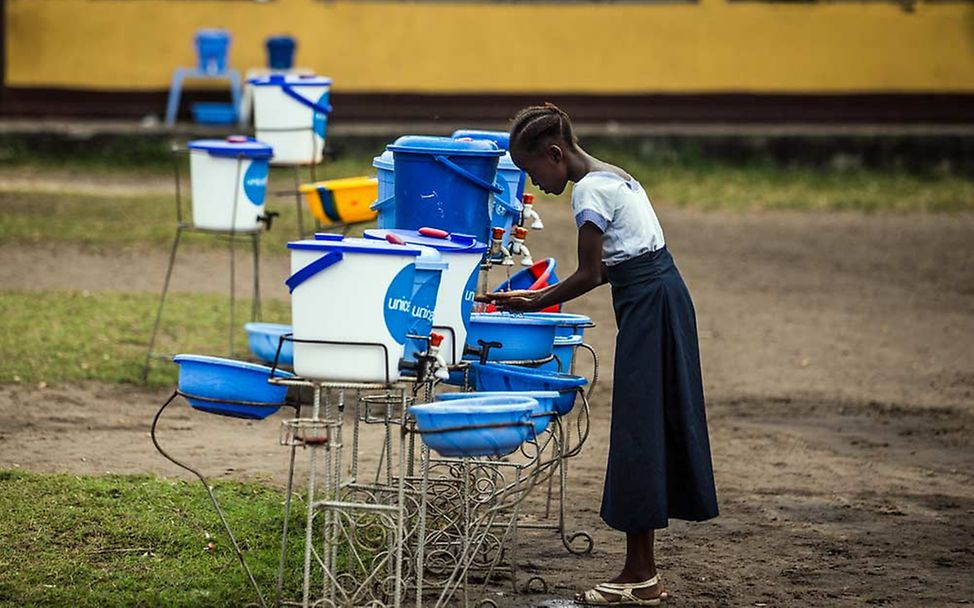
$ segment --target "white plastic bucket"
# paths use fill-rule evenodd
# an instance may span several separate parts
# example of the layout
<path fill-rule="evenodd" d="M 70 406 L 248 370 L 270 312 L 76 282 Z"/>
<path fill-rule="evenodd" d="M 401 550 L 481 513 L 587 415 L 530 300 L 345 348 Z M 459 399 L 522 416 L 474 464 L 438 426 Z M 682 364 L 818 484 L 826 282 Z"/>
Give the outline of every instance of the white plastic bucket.
<path fill-rule="evenodd" d="M 265 143 L 242 136 L 231 136 L 223 140 L 194 140 L 189 143 L 193 224 L 200 228 L 241 232 L 252 232 L 259 229 L 259 218 L 263 216 L 268 172 L 268 162 L 272 154 L 272 148 Z"/>
<path fill-rule="evenodd" d="M 300 376 L 316 380 L 358 382 L 395 382 L 399 377 L 399 362 L 403 355 L 407 332 L 412 320 L 410 307 L 415 277 L 415 261 L 422 251 L 419 247 L 366 239 L 348 238 L 334 234 L 318 234 L 315 240 L 296 241 L 288 244 L 291 254 L 291 276 L 286 282 L 292 294 L 292 322 L 294 330 L 294 371 Z M 349 343 L 345 344 L 302 343 L 301 339 Z"/>
<path fill-rule="evenodd" d="M 328 118 L 331 108 L 329 100 L 331 83 L 331 78 L 312 75 L 292 75 L 273 74 L 264 77 L 249 80 L 248 84 L 253 87 L 255 128 L 257 138 L 271 145 L 275 151 L 273 165 L 299 165 L 320 163 L 322 159 Z"/>
<path fill-rule="evenodd" d="M 451 234 L 435 229 L 421 228 L 419 231 L 374 229 L 365 231 L 366 238 L 380 240 L 386 238 L 386 234 L 393 233 L 410 245 L 430 247 L 438 251 L 448 266 L 442 273 L 433 322 L 433 331 L 445 335 L 440 350 L 448 364 L 452 365 L 459 362 L 462 358 L 470 318 L 476 293 L 480 263 L 487 246 L 468 235 Z"/>

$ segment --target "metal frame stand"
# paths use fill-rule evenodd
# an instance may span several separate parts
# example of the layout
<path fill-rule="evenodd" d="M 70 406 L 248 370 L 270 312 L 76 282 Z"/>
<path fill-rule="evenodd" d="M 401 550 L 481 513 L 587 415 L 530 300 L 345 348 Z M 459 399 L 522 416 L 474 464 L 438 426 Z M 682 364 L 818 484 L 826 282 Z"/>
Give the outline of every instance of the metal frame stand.
<path fill-rule="evenodd" d="M 260 293 L 260 231 L 215 230 L 198 227 L 183 219 L 182 200 L 181 157 L 189 155 L 189 150 L 173 146 L 174 159 L 174 182 L 175 189 L 176 231 L 169 257 L 166 273 L 156 313 L 147 348 L 146 355 L 140 379 L 143 384 L 147 382 L 153 356 L 166 356 L 153 353 L 161 321 L 164 307 L 169 291 L 172 275 L 183 233 L 190 232 L 212 235 L 217 238 L 225 238 L 229 246 L 230 260 L 229 305 L 230 317 L 228 337 L 228 356 L 234 357 L 234 336 L 237 329 L 236 320 L 236 260 L 235 245 L 238 240 L 250 241 L 253 253 L 253 280 L 251 314 L 251 321 L 259 321 L 261 316 Z M 242 170 L 243 157 L 238 157 L 236 186 L 231 214 L 231 225 L 234 225 L 240 197 L 240 174 Z M 266 224 L 270 227 L 270 218 Z"/>

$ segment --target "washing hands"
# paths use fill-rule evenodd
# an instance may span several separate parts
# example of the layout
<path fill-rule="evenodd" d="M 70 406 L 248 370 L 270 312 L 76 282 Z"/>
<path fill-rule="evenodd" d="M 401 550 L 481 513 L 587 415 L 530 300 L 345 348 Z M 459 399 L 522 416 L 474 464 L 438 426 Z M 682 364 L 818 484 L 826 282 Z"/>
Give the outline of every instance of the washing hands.
<path fill-rule="evenodd" d="M 515 290 L 510 291 L 496 292 L 476 296 L 475 300 L 484 303 L 493 304 L 499 311 L 517 313 L 530 312 L 539 310 L 544 307 L 540 302 L 543 291 Z"/>

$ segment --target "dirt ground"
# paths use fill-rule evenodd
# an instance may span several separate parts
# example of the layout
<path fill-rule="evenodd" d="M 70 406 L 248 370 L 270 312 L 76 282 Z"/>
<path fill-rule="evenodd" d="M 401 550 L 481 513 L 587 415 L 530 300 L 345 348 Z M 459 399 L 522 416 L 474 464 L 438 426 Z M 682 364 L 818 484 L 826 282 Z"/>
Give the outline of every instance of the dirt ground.
<path fill-rule="evenodd" d="M 721 517 L 702 524 L 675 521 L 658 535 L 658 565 L 676 606 L 956 606 L 974 603 L 974 308 L 974 216 L 695 212 L 663 206 L 659 210 L 669 244 L 696 301 Z M 152 415 L 168 394 L 125 386 L 88 384 L 45 388 L 0 385 L 0 467 L 84 473 L 147 472 L 176 477 L 181 473 L 154 452 L 147 436 Z M 502 606 L 558 605 L 573 592 L 616 574 L 624 548 L 621 537 L 601 524 L 598 513 L 606 454 L 614 331 L 609 293 L 602 288 L 566 308 L 591 315 L 600 325 L 586 335 L 602 356 L 602 380 L 592 402 L 593 430 L 582 454 L 571 462 L 568 511 L 572 529 L 587 529 L 595 536 L 595 550 L 589 557 L 568 555 L 553 532 L 531 532 L 522 539 L 524 570 L 546 577 L 550 593 L 514 597 L 500 587 L 494 597 Z M 141 251 L 110 257 L 75 247 L 0 247 L 0 289 L 158 290 L 165 264 L 165 251 Z M 279 414 L 261 423 L 207 417 L 182 406 L 167 414 L 160 433 L 165 445 L 215 476 L 282 481 L 287 455 L 277 443 Z M 541 204 L 547 229 L 528 238 L 536 256 L 557 256 L 563 275 L 573 267 L 573 225 L 567 209 Z M 221 291 L 209 272 L 191 268 L 226 265 L 220 253 L 210 251 L 176 269 L 176 290 Z M 267 253 L 264 266 L 265 297 L 283 297 L 287 258 Z M 367 463 L 377 459 L 378 429 L 366 428 L 363 455 Z M 35 263 L 30 273 L 17 261 L 29 258 Z"/>

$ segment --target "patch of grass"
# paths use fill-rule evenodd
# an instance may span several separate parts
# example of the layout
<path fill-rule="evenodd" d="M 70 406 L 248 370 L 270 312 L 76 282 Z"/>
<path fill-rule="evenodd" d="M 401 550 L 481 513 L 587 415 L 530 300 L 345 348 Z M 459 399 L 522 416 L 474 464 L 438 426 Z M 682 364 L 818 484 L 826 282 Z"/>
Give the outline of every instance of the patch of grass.
<path fill-rule="evenodd" d="M 12 606 L 69 606 L 76 608 L 115 606 L 241 606 L 257 601 L 203 488 L 198 484 L 139 476 L 78 477 L 67 475 L 45 475 L 0 470 L 0 573 L 0 604 Z M 281 491 L 252 483 L 218 482 L 214 489 L 264 595 L 274 595 L 283 516 Z M 289 598 L 299 597 L 303 517 L 292 518 L 292 541 L 289 546 L 287 592 Z M 302 512 L 298 501 L 293 506 L 297 514 Z"/>
<path fill-rule="evenodd" d="M 159 294 L 92 293 L 70 291 L 8 292 L 0 292 L 0 357 L 5 363 L 0 369 L 0 382 L 51 383 L 85 380 L 97 380 L 111 382 L 136 382 L 140 375 Z M 183 352 L 227 356 L 229 316 L 228 300 L 225 295 L 172 293 L 166 302 L 156 352 Z M 154 386 L 171 386 L 176 382 L 177 372 L 175 364 L 154 361 L 149 383 Z M 289 322 L 290 310 L 287 302 L 264 299 L 262 303 L 263 320 L 270 322 Z M 238 299 L 239 327 L 235 335 L 236 357 L 245 358 L 248 354 L 243 322 L 249 318 L 250 302 Z"/>
<path fill-rule="evenodd" d="M 974 180 L 962 176 L 852 169 L 785 168 L 762 164 L 742 165 L 695 163 L 647 163 L 641 160 L 612 159 L 639 178 L 655 203 L 706 209 L 727 209 L 741 211 L 756 209 L 845 210 L 864 212 L 961 212 L 974 210 Z M 149 193 L 138 195 L 113 193 L 106 189 L 106 194 L 33 192 L 0 192 L 0 243 L 39 243 L 56 240 L 96 247 L 131 245 L 165 247 L 171 245 L 175 224 L 174 198 L 169 194 Z M 272 230 L 262 235 L 263 251 L 283 253 L 285 244 L 297 237 L 294 197 L 276 197 L 271 194 L 294 189 L 292 174 L 286 170 L 274 171 L 269 188 L 268 209 L 281 213 Z M 371 160 L 362 156 L 323 166 L 322 178 L 372 173 Z M 191 247 L 225 247 L 222 240 L 188 234 L 186 244 Z M 305 207 L 306 231 L 313 225 Z M 367 225 L 359 225 L 351 232 L 358 235 Z M 189 207 L 184 201 L 184 218 L 190 218 Z M 132 174 L 113 173 L 130 179 Z M 110 182 L 112 173 L 106 173 L 104 179 Z"/>
<path fill-rule="evenodd" d="M 897 173 L 859 169 L 846 171 L 805 168 L 786 168 L 761 165 L 745 166 L 671 165 L 637 165 L 631 167 L 624 165 L 640 180 L 653 200 L 685 207 L 740 210 L 763 209 L 824 210 L 851 210 L 863 212 L 958 212 L 974 210 L 974 180 L 948 175 L 918 175 L 905 172 Z"/>
<path fill-rule="evenodd" d="M 176 225 L 175 195 L 150 190 L 143 194 L 118 194 L 107 188 L 104 194 L 65 192 L 12 191 L 0 192 L 0 243 L 40 243 L 57 240 L 97 247 L 128 245 L 151 245 L 159 247 L 171 245 Z M 279 212 L 272 229 L 262 234 L 262 243 L 265 251 L 283 251 L 285 244 L 297 237 L 297 227 L 295 195 L 278 194 L 296 190 L 291 170 L 274 170 L 269 181 L 266 210 Z M 317 179 L 374 174 L 369 161 L 358 159 L 323 165 Z M 225 241 L 188 233 L 186 244 L 192 247 L 225 247 Z M 183 221 L 190 222 L 192 217 L 188 191 L 188 183 L 184 183 L 182 211 Z M 128 183 L 141 173 L 106 172 L 98 177 L 109 184 L 112 176 L 124 176 Z M 302 196 L 302 206 L 306 232 L 313 227 L 314 221 Z M 64 172 L 51 174 L 62 179 L 58 186 L 70 187 L 70 182 L 63 184 Z"/>

